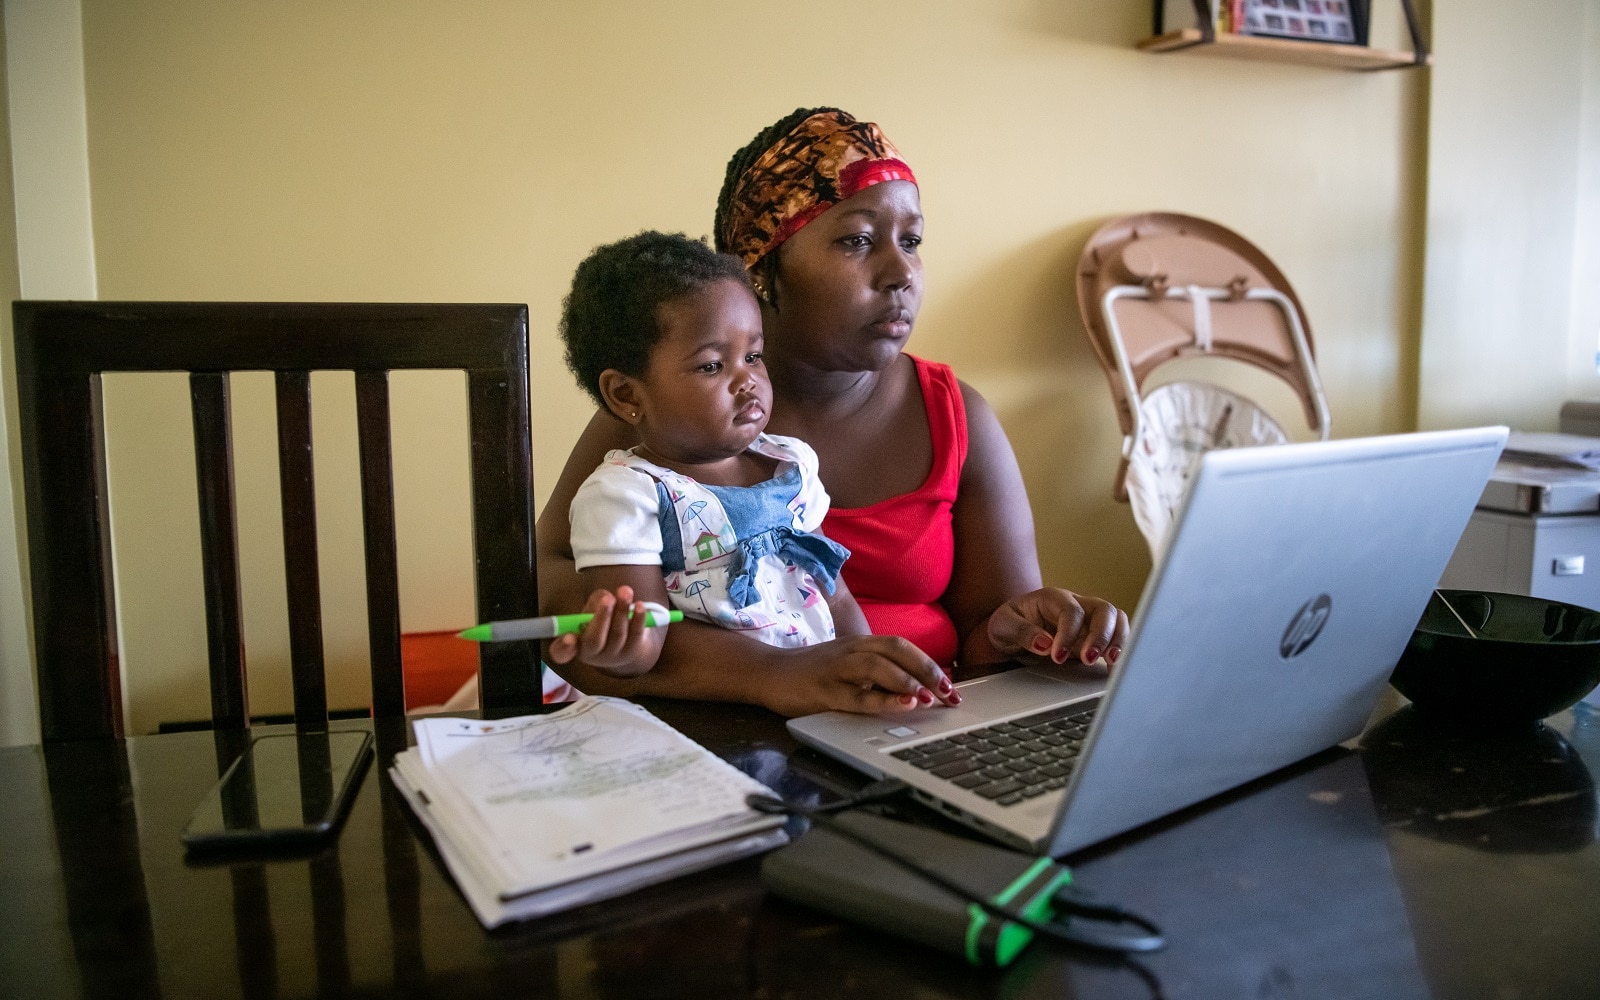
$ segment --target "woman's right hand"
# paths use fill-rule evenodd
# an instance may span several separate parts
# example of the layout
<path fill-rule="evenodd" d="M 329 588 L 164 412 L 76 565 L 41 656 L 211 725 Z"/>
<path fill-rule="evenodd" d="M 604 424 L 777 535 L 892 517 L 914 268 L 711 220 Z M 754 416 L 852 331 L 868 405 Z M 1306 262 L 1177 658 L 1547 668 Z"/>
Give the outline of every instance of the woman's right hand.
<path fill-rule="evenodd" d="M 832 710 L 864 714 L 894 714 L 930 706 L 937 701 L 954 707 L 962 698 L 941 668 L 911 642 L 898 636 L 872 635 L 839 638 L 816 645 L 787 650 L 760 686 L 762 705 L 789 718 Z"/>

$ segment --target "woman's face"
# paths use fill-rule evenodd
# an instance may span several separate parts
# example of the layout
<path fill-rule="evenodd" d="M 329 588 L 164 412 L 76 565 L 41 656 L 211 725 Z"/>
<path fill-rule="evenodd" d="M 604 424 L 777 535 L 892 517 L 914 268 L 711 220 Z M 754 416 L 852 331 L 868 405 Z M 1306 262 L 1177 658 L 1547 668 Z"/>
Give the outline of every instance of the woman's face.
<path fill-rule="evenodd" d="M 907 342 L 920 307 L 922 295 L 922 263 L 919 255 L 923 226 L 918 187 L 909 181 L 887 181 L 873 186 L 833 206 L 778 247 L 772 278 L 772 306 L 762 306 L 769 355 L 836 372 L 881 371 L 894 361 Z"/>

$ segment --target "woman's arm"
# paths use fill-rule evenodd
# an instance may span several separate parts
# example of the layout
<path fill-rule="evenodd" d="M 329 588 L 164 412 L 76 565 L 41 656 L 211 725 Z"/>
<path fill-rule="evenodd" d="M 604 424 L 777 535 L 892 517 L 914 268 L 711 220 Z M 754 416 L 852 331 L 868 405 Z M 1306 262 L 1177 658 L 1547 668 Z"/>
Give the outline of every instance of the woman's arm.
<path fill-rule="evenodd" d="M 1106 601 L 1041 585 L 1032 515 L 1022 477 L 1009 441 L 993 410 L 976 390 L 961 382 L 968 422 L 968 452 L 954 509 L 955 559 L 951 585 L 942 599 L 961 637 L 961 660 L 965 663 L 988 663 L 1031 652 L 1062 662 L 1071 654 L 1088 663 L 1119 650 L 1126 640 L 1127 616 Z"/>
<path fill-rule="evenodd" d="M 776 648 L 735 632 L 692 620 L 671 626 L 654 669 L 631 680 L 609 677 L 583 662 L 582 637 L 567 635 L 549 643 L 545 657 L 578 689 L 592 694 L 651 695 L 760 704 L 787 716 L 834 710 L 880 713 L 917 708 L 919 688 L 945 695 L 950 686 L 939 667 L 904 638 L 886 636 L 857 636 L 797 649 Z M 580 485 L 612 448 L 632 446 L 631 429 L 604 413 L 597 413 L 578 440 L 537 523 L 537 553 L 541 611 L 546 614 L 603 610 L 601 595 L 591 594 L 575 568 L 570 545 L 569 507 Z"/>
<path fill-rule="evenodd" d="M 590 636 L 565 636 L 551 643 L 548 660 L 582 692 L 630 697 L 644 695 L 756 704 L 788 717 L 832 710 L 874 714 L 902 712 L 933 703 L 936 697 L 954 704 L 959 700 L 950 681 L 934 662 L 907 640 L 897 636 L 850 636 L 811 646 L 792 648 L 773 647 L 743 634 L 689 619 L 670 626 L 654 669 L 630 679 L 611 678 L 581 661 L 601 648 Z M 582 610 L 597 614 L 605 610 L 604 597 L 596 592 Z"/>
<path fill-rule="evenodd" d="M 596 411 L 570 453 L 561 474 L 536 523 L 536 558 L 541 614 L 568 614 L 585 603 L 590 591 L 576 570 L 571 544 L 570 508 L 578 489 L 612 449 L 630 448 L 639 443 L 632 427 L 602 411 Z"/>

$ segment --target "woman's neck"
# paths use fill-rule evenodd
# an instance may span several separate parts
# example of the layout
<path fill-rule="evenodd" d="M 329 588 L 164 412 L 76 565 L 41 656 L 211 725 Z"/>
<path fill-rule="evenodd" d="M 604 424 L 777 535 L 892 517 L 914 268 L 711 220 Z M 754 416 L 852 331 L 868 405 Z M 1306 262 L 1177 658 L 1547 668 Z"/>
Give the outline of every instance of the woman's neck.
<path fill-rule="evenodd" d="M 786 361 L 780 364 L 768 364 L 773 388 L 775 412 L 784 413 L 794 408 L 807 414 L 831 420 L 842 420 L 854 415 L 869 404 L 875 395 L 884 373 L 871 371 L 839 372 L 822 371 L 800 362 Z"/>

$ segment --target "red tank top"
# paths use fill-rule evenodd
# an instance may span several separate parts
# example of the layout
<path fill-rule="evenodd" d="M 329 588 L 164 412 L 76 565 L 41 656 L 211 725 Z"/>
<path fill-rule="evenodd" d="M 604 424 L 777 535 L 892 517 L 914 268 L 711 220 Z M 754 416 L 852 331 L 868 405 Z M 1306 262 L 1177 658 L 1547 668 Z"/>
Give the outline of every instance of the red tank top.
<path fill-rule="evenodd" d="M 950 367 L 908 355 L 915 365 L 931 431 L 933 462 L 927 479 L 917 490 L 859 508 L 832 507 L 822 524 L 825 535 L 851 550 L 842 572 L 846 583 L 862 608 L 874 634 L 900 635 L 910 640 L 943 667 L 950 668 L 959 652 L 959 640 L 953 621 L 939 601 L 948 588 L 953 570 L 954 544 L 952 511 L 968 449 L 967 420 L 959 385 Z"/>

